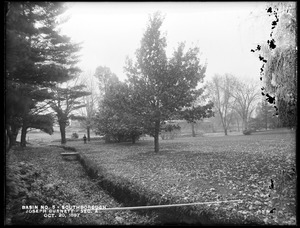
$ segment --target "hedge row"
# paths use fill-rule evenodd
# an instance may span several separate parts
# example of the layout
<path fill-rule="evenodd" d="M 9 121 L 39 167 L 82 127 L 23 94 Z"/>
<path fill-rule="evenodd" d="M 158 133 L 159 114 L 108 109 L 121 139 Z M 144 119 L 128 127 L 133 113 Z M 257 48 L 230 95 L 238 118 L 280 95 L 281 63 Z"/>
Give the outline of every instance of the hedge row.
<path fill-rule="evenodd" d="M 83 138 L 66 138 L 67 143 L 68 142 L 77 141 L 82 141 L 82 143 L 84 143 Z M 104 137 L 92 137 L 91 136 L 90 141 L 93 141 L 104 140 Z M 61 139 L 54 139 L 56 140 L 52 140 L 52 142 L 61 142 Z"/>
<path fill-rule="evenodd" d="M 109 173 L 104 169 L 88 158 L 84 155 L 80 154 L 79 159 L 80 162 L 86 170 L 88 174 L 91 178 L 96 179 L 101 188 L 109 192 L 110 195 L 123 204 L 128 207 L 132 206 L 159 205 L 173 204 L 179 201 L 181 199 L 174 197 L 163 197 L 159 194 L 148 190 L 136 184 L 133 184 L 125 178 L 113 175 L 114 174 Z M 213 222 L 209 219 L 209 215 L 203 211 L 201 213 L 193 211 L 192 206 L 186 207 L 176 207 L 168 208 L 168 213 L 172 213 L 174 217 L 184 217 L 193 222 L 201 225 L 206 224 L 213 224 Z"/>
<path fill-rule="evenodd" d="M 163 196 L 159 193 L 148 190 L 138 184 L 134 184 L 125 178 L 113 175 L 114 174 L 108 172 L 103 168 L 83 154 L 79 153 L 79 160 L 87 172 L 90 177 L 97 181 L 101 188 L 105 190 L 114 198 L 125 206 L 128 207 L 132 206 L 159 205 L 177 204 L 182 202 L 180 197 L 168 196 Z M 183 206 L 181 207 L 174 207 L 159 209 L 165 211 L 175 217 L 182 218 L 189 223 L 203 225 L 212 225 L 216 224 L 221 225 L 226 225 L 230 224 L 234 225 L 238 225 L 242 224 L 247 225 L 260 225 L 264 223 L 254 218 L 247 218 L 246 220 L 240 215 L 233 215 L 229 218 L 223 216 L 224 212 L 219 209 L 217 211 L 208 209 L 201 206 Z"/>

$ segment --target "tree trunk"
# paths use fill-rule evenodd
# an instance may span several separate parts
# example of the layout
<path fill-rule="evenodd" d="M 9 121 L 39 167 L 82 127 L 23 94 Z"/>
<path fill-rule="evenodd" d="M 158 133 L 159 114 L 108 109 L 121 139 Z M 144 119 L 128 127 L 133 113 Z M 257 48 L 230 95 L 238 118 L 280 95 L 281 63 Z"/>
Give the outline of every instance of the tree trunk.
<path fill-rule="evenodd" d="M 227 135 L 227 130 L 228 126 L 226 126 L 226 119 L 223 120 L 222 118 L 222 123 L 225 135 L 226 137 Z"/>
<path fill-rule="evenodd" d="M 134 135 L 132 135 L 132 144 L 135 144 L 136 140 L 136 136 Z"/>
<path fill-rule="evenodd" d="M 227 129 L 229 125 L 226 117 L 226 113 L 224 117 L 223 117 L 221 112 L 219 111 L 222 123 L 222 124 L 224 131 L 226 137 L 227 135 Z"/>
<path fill-rule="evenodd" d="M 6 129 L 5 131 L 5 144 L 6 148 L 5 146 L 6 150 L 7 152 L 10 148 L 10 140 L 8 135 L 8 131 Z"/>
<path fill-rule="evenodd" d="M 14 129 L 12 133 L 11 145 L 16 145 L 17 137 L 20 129 Z"/>
<path fill-rule="evenodd" d="M 22 147 L 26 147 L 26 141 L 27 127 L 25 126 L 23 126 L 21 132 L 21 139 L 20 146 Z"/>
<path fill-rule="evenodd" d="M 268 115 L 266 111 L 266 116 L 265 127 L 266 131 L 268 128 Z"/>
<path fill-rule="evenodd" d="M 227 133 L 227 128 L 225 126 L 224 130 L 225 136 L 229 135 Z"/>
<path fill-rule="evenodd" d="M 87 126 L 87 140 L 90 141 L 90 126 Z"/>
<path fill-rule="evenodd" d="M 64 123 L 59 123 L 61 136 L 61 144 L 66 144 L 66 130 L 65 132 L 66 124 Z"/>
<path fill-rule="evenodd" d="M 242 129 L 246 130 L 248 128 L 247 123 L 247 117 L 244 115 L 242 119 L 244 128 Z"/>
<path fill-rule="evenodd" d="M 159 151 L 159 135 L 160 121 L 156 121 L 155 124 L 155 129 L 154 140 L 155 152 L 158 153 Z"/>
<path fill-rule="evenodd" d="M 238 132 L 240 132 L 239 122 L 237 118 L 237 122 Z"/>
<path fill-rule="evenodd" d="M 11 138 L 10 134 L 11 134 L 8 129 L 5 130 L 5 134 L 6 140 L 5 138 L 6 142 L 6 151 L 7 153 L 10 149 L 12 145 L 11 144 Z"/>
<path fill-rule="evenodd" d="M 211 129 L 212 127 L 212 133 L 216 133 L 214 132 L 216 131 L 214 127 L 214 123 L 212 123 L 211 127 L 212 125 Z"/>
<path fill-rule="evenodd" d="M 8 126 L 7 128 L 8 144 L 7 148 L 8 150 L 17 143 L 16 142 L 16 141 L 19 130 L 19 128 L 11 126 Z"/>
<path fill-rule="evenodd" d="M 195 123 L 193 122 L 191 123 L 192 129 L 192 137 L 195 137 L 196 136 L 195 131 Z"/>
<path fill-rule="evenodd" d="M 155 151 L 157 154 L 159 151 L 159 135 L 155 133 L 154 139 Z"/>

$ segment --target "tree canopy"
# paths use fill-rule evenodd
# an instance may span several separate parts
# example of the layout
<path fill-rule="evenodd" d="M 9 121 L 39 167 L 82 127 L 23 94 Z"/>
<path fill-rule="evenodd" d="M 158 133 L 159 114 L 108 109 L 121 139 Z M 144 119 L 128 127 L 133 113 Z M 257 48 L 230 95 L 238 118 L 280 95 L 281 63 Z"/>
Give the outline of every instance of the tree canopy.
<path fill-rule="evenodd" d="M 72 43 L 69 38 L 60 34 L 57 28 L 59 15 L 66 10 L 63 3 L 49 2 L 6 2 L 6 26 L 5 45 L 6 59 L 5 63 L 6 73 L 6 130 L 11 143 L 14 142 L 20 128 L 22 128 L 21 144 L 25 146 L 26 134 L 28 127 L 29 120 L 33 118 L 42 118 L 46 113 L 42 113 L 49 97 L 49 89 L 55 85 L 69 80 L 77 74 L 80 70 L 76 66 L 78 59 L 77 53 L 80 48 L 80 44 Z M 40 101 L 45 105 L 39 105 Z"/>
<path fill-rule="evenodd" d="M 265 130 L 272 129 L 278 127 L 278 118 L 275 114 L 276 112 L 274 108 L 269 102 L 264 99 L 261 99 L 263 100 L 259 103 L 258 104 L 256 108 L 256 114 L 255 118 L 250 118 L 249 125 L 252 128 L 259 130 L 264 128 Z"/>
<path fill-rule="evenodd" d="M 249 120 L 255 109 L 257 101 L 259 97 L 259 91 L 257 88 L 257 84 L 252 81 L 243 81 L 234 76 L 235 75 L 226 74 L 224 75 L 215 75 L 212 80 L 208 83 L 208 87 L 210 92 L 210 96 L 214 104 L 214 108 L 218 114 L 220 118 L 224 131 L 225 135 L 227 135 L 227 131 L 229 128 L 230 124 L 232 124 L 234 119 L 238 122 L 239 116 L 242 121 L 242 126 L 243 130 L 248 128 L 248 124 Z M 239 123 L 238 126 L 239 129 Z"/>
<path fill-rule="evenodd" d="M 66 143 L 66 136 L 65 129 L 67 125 L 68 127 L 69 119 L 73 111 L 79 109 L 86 106 L 85 105 L 80 99 L 82 97 L 90 95 L 90 92 L 84 90 L 85 86 L 81 84 L 79 85 L 74 84 L 76 85 L 64 87 L 60 86 L 52 88 L 52 97 L 53 95 L 50 105 L 52 109 L 53 109 L 55 113 L 60 127 L 61 137 L 61 143 L 64 144 Z"/>
<path fill-rule="evenodd" d="M 205 75 L 206 66 L 201 64 L 199 56 L 199 48 L 196 47 L 185 50 L 185 44 L 182 42 L 174 52 L 172 57 L 168 59 L 166 53 L 166 37 L 163 36 L 160 30 L 163 22 L 163 18 L 160 13 L 156 13 L 150 17 L 145 33 L 142 38 L 140 47 L 136 52 L 136 61 L 127 58 L 125 69 L 128 78 L 128 82 L 131 92 L 130 97 L 134 114 L 143 119 L 143 124 L 148 133 L 154 137 L 155 152 L 159 152 L 159 134 L 161 125 L 173 115 L 184 107 L 189 107 L 194 100 L 204 91 L 197 88 L 198 83 L 202 81 Z"/>
<path fill-rule="evenodd" d="M 219 114 L 224 131 L 225 135 L 227 135 L 227 131 L 228 131 L 232 116 L 231 114 L 234 109 L 235 105 L 235 99 L 232 93 L 234 89 L 236 80 L 235 79 L 232 75 L 227 74 L 223 76 L 219 75 L 215 75 L 212 80 L 208 83 L 208 87 L 210 92 L 210 96 L 214 105 L 216 111 Z"/>
<path fill-rule="evenodd" d="M 94 76 L 98 79 L 99 83 L 98 84 L 100 92 L 100 93 L 103 97 L 104 95 L 107 91 L 110 85 L 114 83 L 118 83 L 118 77 L 112 72 L 111 71 L 109 67 L 103 66 L 98 66 L 96 69 Z"/>
<path fill-rule="evenodd" d="M 261 69 L 261 79 L 264 83 L 264 87 L 262 87 L 262 95 L 265 96 L 269 103 L 274 104 L 280 119 L 284 123 L 287 117 L 290 120 L 288 126 L 296 125 L 297 107 L 296 105 L 297 101 L 297 57 L 296 34 L 297 29 L 296 8 L 295 2 L 277 2 L 275 3 L 270 3 L 266 9 L 266 13 L 273 18 L 271 25 L 270 39 L 265 43 L 259 44 L 256 49 L 250 51 L 260 53 L 259 58 L 263 63 Z"/>
<path fill-rule="evenodd" d="M 105 135 L 106 142 L 113 142 L 132 141 L 133 144 L 144 131 L 143 124 L 142 126 L 141 118 L 133 115 L 131 108 L 129 88 L 124 82 L 117 82 L 119 83 L 110 84 L 106 93 L 102 101 L 98 112 L 96 117 L 97 129 L 97 133 L 101 135 Z"/>

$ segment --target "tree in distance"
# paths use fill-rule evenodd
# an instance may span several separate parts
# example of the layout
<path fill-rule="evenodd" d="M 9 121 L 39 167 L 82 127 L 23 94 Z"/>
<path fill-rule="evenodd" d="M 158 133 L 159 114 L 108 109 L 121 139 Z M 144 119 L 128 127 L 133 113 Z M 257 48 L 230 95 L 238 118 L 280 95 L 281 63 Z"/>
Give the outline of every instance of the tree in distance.
<path fill-rule="evenodd" d="M 240 81 L 235 76 L 235 82 L 233 90 L 231 92 L 232 96 L 235 98 L 235 102 L 234 109 L 242 119 L 242 126 L 243 130 L 247 130 L 248 128 L 248 123 L 254 110 L 256 106 L 256 102 L 259 97 L 259 91 L 257 88 L 257 83 L 249 82 L 244 82 Z"/>
<path fill-rule="evenodd" d="M 82 78 L 80 84 L 82 84 L 85 86 L 85 90 L 90 93 L 90 95 L 82 97 L 82 101 L 85 106 L 77 110 L 76 116 L 75 114 L 71 114 L 70 117 L 73 120 L 77 120 L 80 122 L 81 126 L 85 128 L 86 129 L 87 137 L 87 141 L 90 141 L 91 137 L 91 130 L 95 130 L 95 118 L 97 110 L 99 99 L 100 101 L 100 96 L 97 92 L 98 87 L 95 82 L 95 79 L 90 72 L 87 73 L 82 75 Z"/>
<path fill-rule="evenodd" d="M 264 99 L 262 99 L 262 101 L 257 105 L 256 112 L 256 117 L 254 118 L 250 118 L 249 125 L 249 126 L 255 129 L 260 130 L 264 128 L 265 130 L 272 129 L 279 127 L 278 124 L 278 116 L 274 115 L 276 114 L 276 110 L 274 108 L 269 102 Z"/>
<path fill-rule="evenodd" d="M 252 114 L 255 109 L 257 100 L 259 96 L 259 92 L 257 88 L 257 84 L 253 82 L 245 82 L 241 81 L 236 77 L 229 74 L 223 75 L 215 75 L 211 81 L 208 84 L 210 95 L 215 105 L 215 108 L 221 120 L 225 135 L 227 135 L 229 127 L 234 122 L 234 118 L 238 122 L 239 116 L 242 121 L 242 130 L 248 130 L 248 123 Z"/>
<path fill-rule="evenodd" d="M 111 71 L 109 67 L 103 66 L 98 66 L 96 69 L 94 76 L 96 78 L 97 78 L 99 83 L 98 83 L 100 94 L 103 97 L 111 85 L 119 82 L 118 77 L 112 72 Z"/>
<path fill-rule="evenodd" d="M 234 89 L 235 79 L 232 75 L 226 74 L 225 76 L 217 75 L 215 75 L 212 79 L 207 85 L 208 89 L 210 92 L 210 96 L 214 105 L 215 110 L 219 114 L 224 131 L 224 135 L 228 135 L 228 132 L 229 126 L 232 121 L 232 117 L 231 113 L 233 112 L 235 105 L 235 99 L 233 96 L 232 92 Z"/>
<path fill-rule="evenodd" d="M 210 102 L 205 105 L 200 106 L 202 105 L 194 106 L 194 105 L 191 107 L 183 110 L 180 115 L 184 119 L 189 123 L 191 124 L 192 128 L 192 137 L 196 137 L 195 128 L 195 124 L 197 120 L 201 120 L 204 118 L 208 118 L 213 116 L 214 114 L 212 110 L 212 109 L 214 105 L 212 102 Z"/>

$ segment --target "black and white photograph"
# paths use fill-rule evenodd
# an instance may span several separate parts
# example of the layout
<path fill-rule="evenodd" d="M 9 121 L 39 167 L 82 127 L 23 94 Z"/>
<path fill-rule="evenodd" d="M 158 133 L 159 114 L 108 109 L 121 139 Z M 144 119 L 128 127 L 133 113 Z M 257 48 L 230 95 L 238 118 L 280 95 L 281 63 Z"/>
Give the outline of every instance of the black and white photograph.
<path fill-rule="evenodd" d="M 296 156 L 297 115 L 297 26 L 296 1 L 252 1 L 248 2 L 204 1 L 129 2 L 99 1 L 57 2 L 51 1 L 4 1 L 4 121 L 5 125 L 4 148 L 4 225 L 131 226 L 194 226 L 297 225 L 297 179 Z"/>

